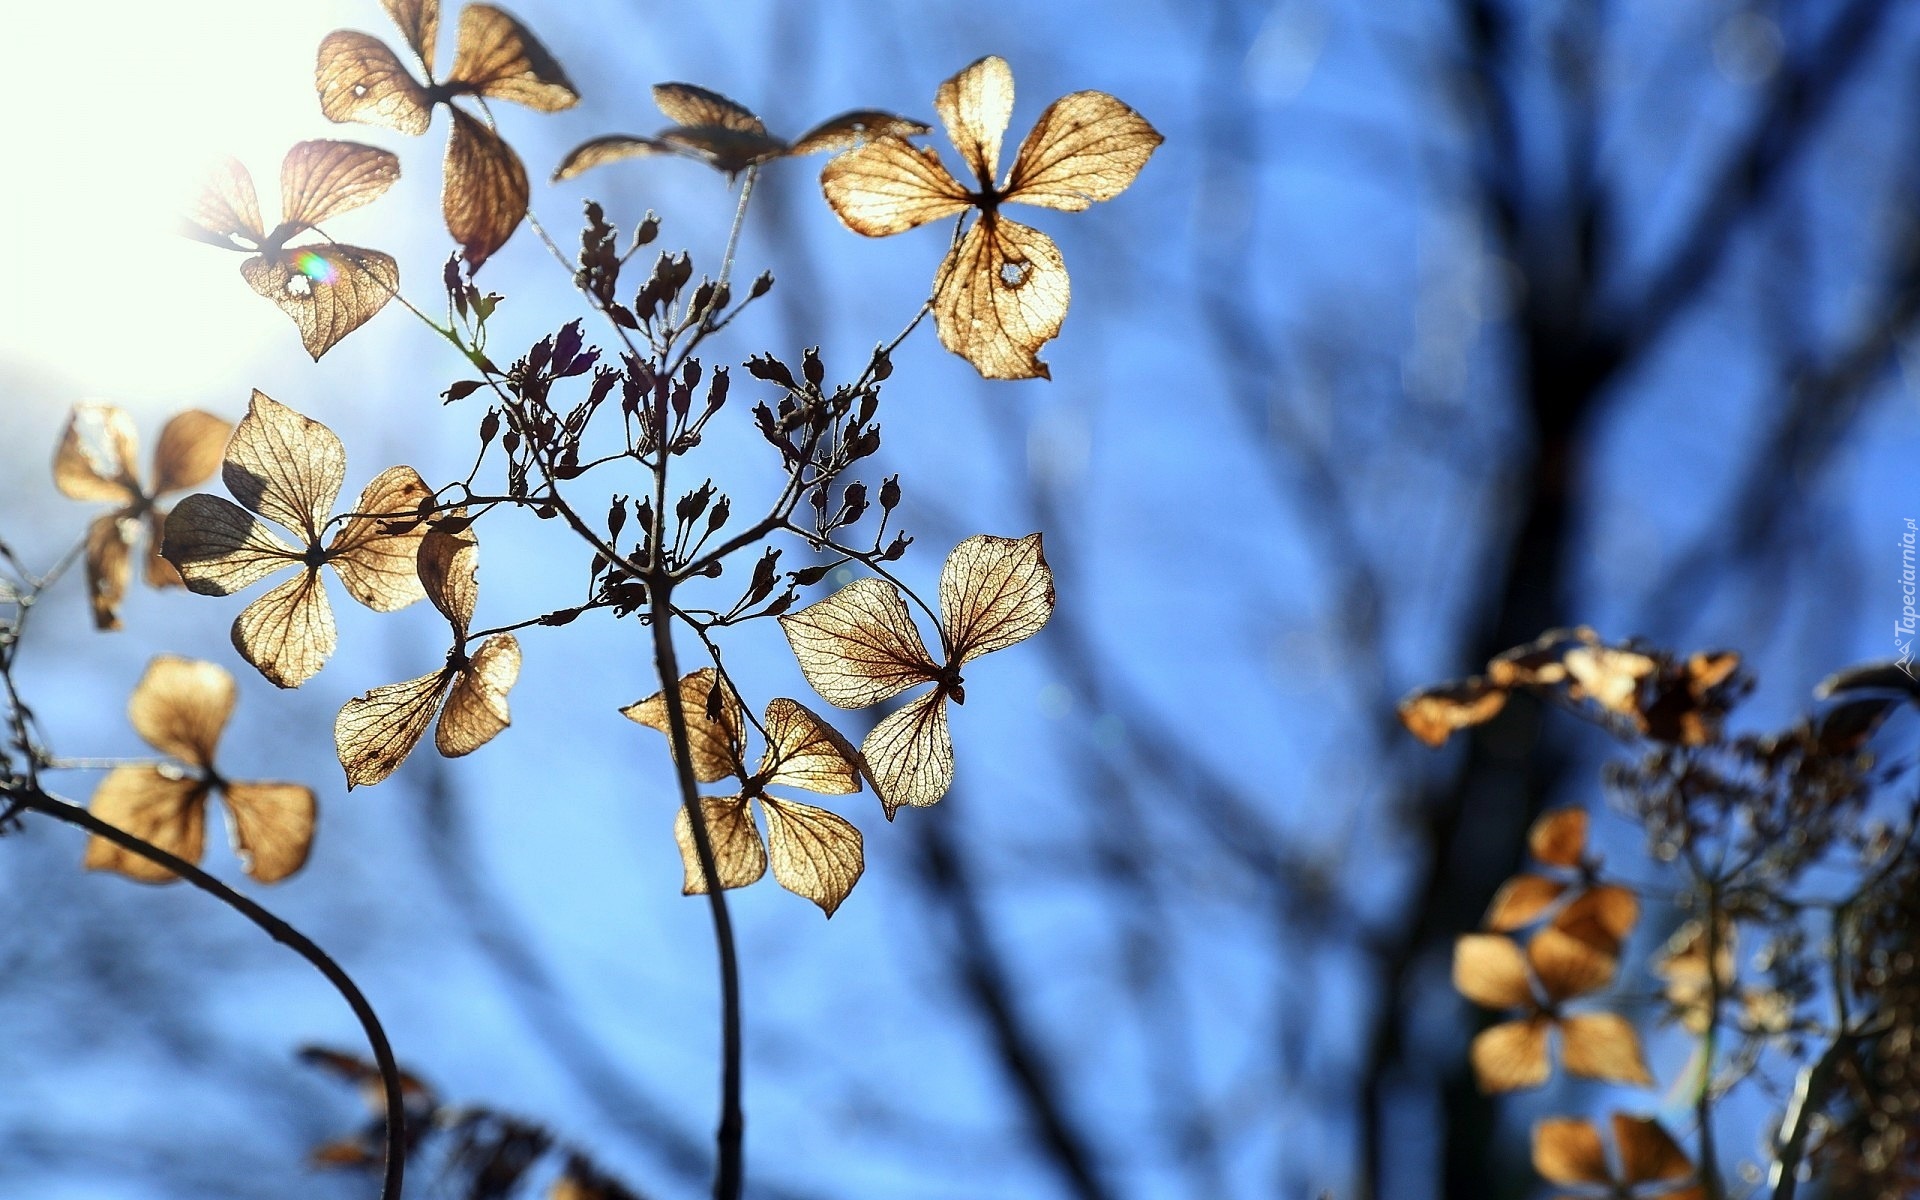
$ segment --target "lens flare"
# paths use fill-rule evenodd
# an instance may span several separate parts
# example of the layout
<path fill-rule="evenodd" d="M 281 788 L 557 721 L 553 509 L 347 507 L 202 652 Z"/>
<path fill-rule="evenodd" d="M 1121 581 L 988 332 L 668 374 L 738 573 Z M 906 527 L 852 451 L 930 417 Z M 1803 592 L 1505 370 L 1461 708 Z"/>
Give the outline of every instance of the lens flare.
<path fill-rule="evenodd" d="M 294 256 L 293 263 L 295 269 L 315 283 L 330 283 L 334 281 L 336 273 L 331 263 L 313 251 L 300 251 Z"/>

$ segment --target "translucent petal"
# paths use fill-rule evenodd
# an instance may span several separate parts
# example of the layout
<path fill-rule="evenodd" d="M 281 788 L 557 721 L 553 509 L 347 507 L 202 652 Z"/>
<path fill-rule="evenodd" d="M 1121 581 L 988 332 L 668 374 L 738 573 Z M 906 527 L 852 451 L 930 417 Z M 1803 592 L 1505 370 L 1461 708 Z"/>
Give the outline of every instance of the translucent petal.
<path fill-rule="evenodd" d="M 1053 579 L 1043 551 L 1040 532 L 1017 540 L 977 534 L 964 540 L 948 555 L 940 581 L 941 611 L 955 665 L 963 665 L 987 653 L 1010 646 L 1034 634 L 1046 624 L 1056 603 Z"/>
<path fill-rule="evenodd" d="M 889 821 L 902 806 L 926 807 L 938 802 L 950 787 L 954 771 L 954 761 L 944 692 L 936 688 L 889 715 L 875 726 L 863 743 L 862 752 Z"/>
<path fill-rule="evenodd" d="M 1551 1072 L 1547 1051 L 1547 1035 L 1549 1024 L 1545 1018 L 1537 1016 L 1500 1024 L 1479 1033 L 1470 1044 L 1470 1059 L 1479 1086 L 1484 1093 L 1496 1093 L 1538 1086 L 1546 1082 Z"/>
<path fill-rule="evenodd" d="M 1568 1014 L 1561 1022 L 1563 1062 L 1569 1072 L 1582 1077 L 1652 1087 L 1653 1081 L 1643 1060 L 1638 1036 L 1632 1024 L 1622 1016 L 1611 1013 Z"/>
<path fill-rule="evenodd" d="M 758 828 L 754 823 L 745 796 L 703 797 L 698 801 L 713 850 L 717 875 L 723 889 L 743 887 L 756 881 L 765 873 L 768 858 Z M 684 876 L 683 894 L 691 895 L 707 893 L 707 881 L 699 859 L 690 819 L 685 807 L 680 806 L 675 816 L 675 837 L 683 859 Z"/>
<path fill-rule="evenodd" d="M 459 757 L 475 751 L 511 724 L 507 695 L 517 680 L 522 655 L 516 638 L 507 632 L 486 639 L 471 656 L 468 666 L 457 674 L 436 728 L 436 748 L 444 757 Z"/>
<path fill-rule="evenodd" d="M 297 687 L 319 671 L 336 647 L 336 627 L 318 570 L 305 569 L 251 603 L 235 620 L 231 634 L 235 648 L 270 681 L 282 688 Z"/>
<path fill-rule="evenodd" d="M 130 416 L 115 406 L 96 404 L 78 404 L 73 407 L 57 448 L 53 466 L 54 481 L 61 492 L 72 499 L 125 506 L 137 503 L 142 494 L 135 472 L 138 450 L 137 434 Z"/>
<path fill-rule="evenodd" d="M 864 109 L 845 112 L 820 123 L 800 136 L 787 152 L 794 156 L 849 149 L 885 137 L 903 139 L 927 133 L 930 127 L 925 123 L 880 110 Z"/>
<path fill-rule="evenodd" d="M 578 94 L 558 62 L 528 29 L 507 13 L 489 4 L 471 3 L 460 12 L 456 55 L 447 81 L 466 86 L 487 97 L 516 103 L 545 113 L 568 109 L 578 102 Z"/>
<path fill-rule="evenodd" d="M 318 543 L 319 533 L 329 518 L 345 477 L 345 454 L 341 441 L 326 427 L 255 390 L 247 414 L 236 427 L 227 445 L 223 475 L 225 486 L 242 507 L 297 533 L 309 545 Z"/>
<path fill-rule="evenodd" d="M 884 700 L 917 683 L 937 680 L 941 668 L 929 656 L 900 594 L 891 584 L 875 579 L 855 580 L 829 597 L 779 620 L 808 683 L 828 702 L 842 708 L 859 708 Z"/>
<path fill-rule="evenodd" d="M 230 422 L 203 410 L 186 410 L 172 417 L 163 429 L 155 450 L 153 468 L 153 495 L 157 496 L 201 484 L 210 478 L 220 467 L 233 426 Z"/>
<path fill-rule="evenodd" d="M 224 795 L 232 822 L 233 841 L 247 874 L 261 883 L 275 883 L 299 871 L 309 856 L 317 813 L 313 791 L 297 784 L 270 782 L 237 782 L 228 784 Z"/>
<path fill-rule="evenodd" d="M 385 470 L 367 485 L 349 518 L 326 551 L 326 558 L 355 600 L 378 612 L 392 612 L 411 604 L 425 596 L 419 569 L 420 546 L 430 527 L 415 518 L 421 505 L 432 493 L 411 466 L 394 466 Z"/>
<path fill-rule="evenodd" d="M 1511 937 L 1494 934 L 1469 934 L 1457 938 L 1452 973 L 1455 988 L 1466 998 L 1484 1007 L 1495 1009 L 1532 1008 L 1534 1003 L 1525 955 Z"/>
<path fill-rule="evenodd" d="M 981 191 L 993 188 L 1002 138 L 1011 116 L 1014 97 L 1013 77 L 1007 63 L 996 55 L 980 59 L 942 84 L 935 97 L 935 107 L 950 139 L 976 177 Z"/>
<path fill-rule="evenodd" d="M 372 318 L 397 293 L 399 285 L 397 262 L 386 253 L 361 247 L 322 243 L 251 258 L 241 265 L 243 277 L 256 293 L 270 300 L 295 322 L 307 352 L 316 361 L 337 343 Z"/>
<path fill-rule="evenodd" d="M 476 270 L 509 239 L 526 214 L 530 189 L 524 168 L 514 151 L 485 125 L 457 108 L 453 111 L 453 129 L 444 159 L 443 213 L 448 231 L 460 245 L 470 268 Z"/>
<path fill-rule="evenodd" d="M 88 808 L 94 816 L 188 862 L 197 864 L 204 855 L 206 784 L 198 779 L 174 777 L 150 766 L 122 766 L 109 773 L 96 790 Z M 96 835 L 88 841 L 84 865 L 91 870 L 112 870 L 145 883 L 171 883 L 177 878 L 171 871 Z"/>
<path fill-rule="evenodd" d="M 281 167 L 281 191 L 284 224 L 309 228 L 340 214 L 365 205 L 386 192 L 400 177 L 399 159 L 393 153 L 376 147 L 340 140 L 317 139 L 299 142 L 286 153 Z"/>
<path fill-rule="evenodd" d="M 675 124 L 686 127 L 710 126 L 742 132 L 764 134 L 768 131 L 760 118 L 738 103 L 714 91 L 687 83 L 660 83 L 651 89 L 657 107 Z"/>
<path fill-rule="evenodd" d="M 1081 91 L 1059 99 L 1046 109 L 1021 146 L 1010 174 L 1003 200 L 1069 211 L 1083 210 L 1093 202 L 1111 199 L 1129 186 L 1163 138 L 1140 114 L 1110 95 L 1096 91 Z"/>
<path fill-rule="evenodd" d="M 184 498 L 166 520 L 162 554 L 177 569 L 191 592 L 209 595 L 229 595 L 302 561 L 300 552 L 283 541 L 264 523 L 226 499 L 201 492 Z"/>
<path fill-rule="evenodd" d="M 709 701 L 718 680 L 714 668 L 706 667 L 682 677 L 678 685 L 687 730 L 693 771 L 698 782 L 713 782 L 736 774 L 739 770 L 745 718 L 739 697 L 723 684 L 718 713 L 709 718 Z M 621 710 L 623 716 L 671 737 L 665 692 L 660 692 Z"/>
<path fill-rule="evenodd" d="M 1070 304 L 1070 283 L 1062 258 L 1051 239 L 1039 231 L 989 213 L 971 227 L 942 267 L 937 277 L 932 310 L 943 346 L 971 362 L 983 377 L 997 379 L 1050 378 L 1050 369 L 1036 357 L 1039 349 L 1059 333 Z"/>
<path fill-rule="evenodd" d="M 380 687 L 349 700 L 338 713 L 334 727 L 336 751 L 350 788 L 376 784 L 388 778 L 415 749 L 428 727 L 455 672 L 445 667 L 420 677 Z"/>
<path fill-rule="evenodd" d="M 163 654 L 152 659 L 129 699 L 128 712 L 135 730 L 150 746 L 173 758 L 203 770 L 213 767 L 219 739 L 233 711 L 237 689 L 232 675 L 217 664 Z"/>
<path fill-rule="evenodd" d="M 1536 1171 L 1549 1182 L 1567 1184 L 1608 1184 L 1612 1182 L 1600 1134 L 1590 1121 L 1558 1117 L 1539 1120 L 1533 1128 L 1532 1160 Z"/>
<path fill-rule="evenodd" d="M 851 794 L 861 789 L 857 752 L 841 734 L 819 716 L 791 699 L 777 698 L 769 702 L 764 716 L 769 743 L 755 778 L 764 786 L 794 786 L 823 795 Z"/>
<path fill-rule="evenodd" d="M 966 189 L 951 176 L 933 149 L 917 147 L 894 137 L 883 137 L 829 160 L 821 175 L 822 190 L 834 212 L 851 230 L 869 237 L 892 235 L 931 221 L 965 212 L 972 205 Z"/>
<path fill-rule="evenodd" d="M 383 41 L 361 32 L 342 30 L 327 34 L 319 48 L 316 70 L 316 85 L 323 114 L 331 121 L 369 123 L 414 136 L 426 133 L 430 123 L 432 107 L 428 94 Z"/>
<path fill-rule="evenodd" d="M 850 822 L 824 809 L 762 796 L 772 870 L 776 880 L 785 888 L 816 903 L 829 918 L 856 884 L 864 868 L 862 835 Z"/>

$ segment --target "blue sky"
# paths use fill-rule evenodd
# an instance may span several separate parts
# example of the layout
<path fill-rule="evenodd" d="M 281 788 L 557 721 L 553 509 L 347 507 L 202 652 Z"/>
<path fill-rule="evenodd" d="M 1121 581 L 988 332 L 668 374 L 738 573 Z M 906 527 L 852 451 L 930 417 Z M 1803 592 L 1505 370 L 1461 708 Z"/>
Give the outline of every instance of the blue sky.
<path fill-rule="evenodd" d="M 789 135 L 838 110 L 876 105 L 929 119 L 938 82 L 985 52 L 1008 58 L 1019 89 L 1009 146 L 1055 95 L 1095 87 L 1132 103 L 1168 137 L 1133 189 L 1084 213 L 1034 216 L 1066 256 L 1075 298 L 1046 383 L 987 385 L 922 328 L 896 357 L 875 476 L 903 474 L 909 580 L 931 589 L 946 549 L 968 534 L 1045 532 L 1067 625 L 973 667 L 955 724 L 960 784 L 942 809 L 885 823 L 869 795 L 841 807 L 867 834 L 868 875 L 833 922 L 769 883 L 735 894 L 747 980 L 751 1173 L 817 1197 L 1055 1196 L 943 960 L 952 935 L 913 881 L 911 820 L 945 818 L 977 856 L 988 914 L 1119 1195 L 1302 1195 L 1349 1179 L 1352 1111 L 1340 1095 L 1366 1010 L 1357 951 L 1338 931 L 1309 941 L 1275 918 L 1274 881 L 1230 859 L 1206 798 L 1237 795 L 1365 921 L 1395 912 L 1407 874 L 1404 791 L 1445 760 L 1380 733 L 1379 696 L 1468 670 L 1471 616 L 1517 462 L 1509 343 L 1512 275 L 1471 196 L 1460 114 L 1445 101 L 1445 6 L 1284 0 L 1269 6 L 744 4 L 703 8 L 594 2 L 514 5 L 581 85 L 582 105 L 551 118 L 500 106 L 501 127 L 538 176 L 587 136 L 656 129 L 647 83 L 686 79 L 732 95 Z M 60 753 L 139 754 L 121 702 L 154 652 L 212 657 L 241 678 L 228 769 L 315 785 L 323 816 L 312 865 L 264 897 L 349 964 L 382 1011 L 402 1056 L 454 1098 L 537 1117 L 663 1197 L 701 1192 L 577 1070 L 584 1056 L 648 1101 L 676 1136 L 704 1140 L 713 1107 L 715 986 L 704 904 L 681 898 L 663 747 L 615 710 L 655 690 L 641 628 L 595 620 L 528 636 L 511 731 L 472 758 L 347 794 L 325 732 L 344 699 L 437 663 L 441 620 L 424 606 L 385 618 L 339 603 L 342 651 L 307 688 L 282 694 L 246 669 L 226 643 L 238 601 L 136 591 L 121 635 L 94 634 L 73 581 L 44 612 L 25 676 Z M 285 318 L 246 290 L 233 257 L 170 235 L 198 164 L 230 150 L 249 164 L 269 208 L 279 152 L 302 137 L 363 138 L 402 154 L 402 183 L 336 232 L 400 257 L 405 292 L 430 310 L 447 242 L 436 212 L 444 118 L 424 139 L 328 125 L 311 102 L 310 47 L 336 25 L 390 33 L 377 4 L 334 0 L 270 18 L 234 1 L 189 16 L 70 4 L 28 16 L 37 61 L 16 78 L 5 128 L 44 169 L 6 199 L 13 298 L 0 337 L 9 408 L 0 536 L 46 561 L 90 514 L 53 494 L 44 469 L 69 403 L 103 399 L 130 409 L 149 446 L 166 414 L 192 404 L 237 419 L 253 387 L 329 424 L 348 445 L 350 489 L 403 460 L 435 482 L 464 474 L 476 411 L 437 403 L 461 364 L 395 307 L 312 365 Z M 1753 720 L 1783 721 L 1833 667 L 1888 652 L 1902 519 L 1920 514 L 1911 482 L 1916 391 L 1900 366 L 1880 372 L 1835 458 L 1799 480 L 1793 548 L 1649 628 L 1653 584 L 1686 547 L 1745 519 L 1725 499 L 1775 405 L 1783 341 L 1828 345 L 1869 310 L 1910 132 L 1897 119 L 1919 27 L 1900 15 L 1767 220 L 1739 240 L 1701 300 L 1630 374 L 1583 454 L 1572 612 L 1609 633 L 1742 648 L 1762 679 Z M 0 845 L 1 983 L 1 1184 L 22 1196 L 148 1199 L 255 1181 L 262 1194 L 365 1195 L 355 1180 L 310 1178 L 300 1155 L 356 1115 L 346 1098 L 288 1065 L 300 1042 L 353 1043 L 351 1019 L 310 973 L 196 894 L 79 875 L 73 835 L 38 825 Z M 1609 107 L 1597 143 L 1624 215 L 1622 294 L 1685 224 L 1701 176 L 1766 79 L 1768 28 L 1733 4 L 1623 4 L 1596 66 Z M 821 345 L 832 375 L 848 375 L 914 313 L 946 242 L 933 228 L 870 242 L 840 228 L 800 162 L 762 181 L 736 276 L 771 268 L 781 282 L 728 345 L 737 355 Z M 587 195 L 623 225 L 655 208 L 666 245 L 713 264 L 733 210 L 722 180 L 691 162 L 624 163 L 535 193 L 535 210 L 564 247 Z M 481 625 L 567 603 L 585 558 L 540 522 L 505 520 L 482 533 Z M 524 229 L 481 275 L 506 294 L 494 345 L 523 345 L 570 318 L 568 279 Z M 1342 549 L 1364 555 L 1387 584 L 1377 658 L 1356 664 L 1335 561 Z M 809 694 L 770 626 L 728 648 L 755 703 Z M 725 482 L 767 467 L 743 387 L 697 470 Z M 1197 1092 L 1226 1148 L 1212 1184 L 1195 1168 L 1167 1114 Z M 458 815 L 460 856 L 486 897 L 478 908 L 435 869 L 432 812 Z M 484 942 L 500 913 L 544 977 L 529 1004 Z M 1459 1013 L 1434 962 L 1425 1035 L 1438 1056 L 1460 1043 Z M 1143 854 L 1152 885 L 1121 913 L 1101 872 L 1123 850 Z M 1409 1135 L 1403 1196 L 1421 1197 L 1426 1149 Z M 1155 774 L 1154 736 L 1183 749 L 1170 777 Z M 1235 336 L 1262 346 L 1252 373 L 1227 360 Z M 1665 1084 L 1685 1059 L 1673 1044 L 1654 1063 Z"/>

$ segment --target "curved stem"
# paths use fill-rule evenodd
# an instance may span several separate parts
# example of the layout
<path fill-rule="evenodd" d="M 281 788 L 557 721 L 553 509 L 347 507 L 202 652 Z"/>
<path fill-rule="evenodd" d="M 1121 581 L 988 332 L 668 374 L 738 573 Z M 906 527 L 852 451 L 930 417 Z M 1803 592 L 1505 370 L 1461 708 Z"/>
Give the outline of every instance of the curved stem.
<path fill-rule="evenodd" d="M 741 1007 L 738 964 L 730 917 L 719 875 L 712 840 L 702 812 L 691 760 L 689 733 L 679 685 L 680 675 L 672 639 L 671 577 L 663 569 L 648 580 L 655 658 L 668 716 L 669 734 L 683 808 L 687 814 L 701 870 L 705 878 L 720 964 L 722 999 L 722 1097 L 720 1123 L 716 1134 L 718 1155 L 713 1192 L 714 1200 L 739 1200 L 743 1183 L 744 1115 L 742 1105 Z"/>
<path fill-rule="evenodd" d="M 22 807 L 89 832 L 170 871 L 242 915 L 274 939 L 303 957 L 335 987 L 360 1021 L 381 1077 L 385 1104 L 385 1164 L 380 1200 L 400 1200 L 404 1170 L 404 1113 L 399 1071 L 386 1035 L 370 1003 L 344 969 L 305 935 L 254 901 L 236 891 L 194 865 L 100 819 L 80 807 L 36 790 L 19 792 L 9 798 Z"/>

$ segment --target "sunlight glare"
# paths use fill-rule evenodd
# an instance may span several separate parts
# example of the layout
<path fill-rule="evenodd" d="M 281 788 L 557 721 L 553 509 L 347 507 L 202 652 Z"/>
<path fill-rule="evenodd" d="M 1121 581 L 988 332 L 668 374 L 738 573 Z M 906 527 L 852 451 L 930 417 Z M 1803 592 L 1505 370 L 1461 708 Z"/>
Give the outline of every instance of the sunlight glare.
<path fill-rule="evenodd" d="M 262 4 L 254 0 L 203 0 L 188 10 L 168 5 L 39 4 L 19 13 L 13 45 L 32 50 L 15 56 L 2 83 L 10 175 L 0 210 L 9 230 L 0 253 L 10 296 L 0 330 L 0 371 L 49 378 L 100 396 L 150 396 L 203 387 L 265 349 L 287 350 L 286 319 L 252 294 L 239 277 L 240 258 L 178 236 L 180 219 L 206 169 L 231 154 L 252 171 L 268 227 L 275 222 L 279 158 L 294 141 L 310 137 L 366 137 L 320 116 L 311 82 L 314 46 L 333 27 L 372 27 L 382 17 L 376 5 L 346 3 Z M 300 270 L 323 281 L 328 267 L 316 258 Z"/>

